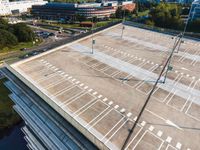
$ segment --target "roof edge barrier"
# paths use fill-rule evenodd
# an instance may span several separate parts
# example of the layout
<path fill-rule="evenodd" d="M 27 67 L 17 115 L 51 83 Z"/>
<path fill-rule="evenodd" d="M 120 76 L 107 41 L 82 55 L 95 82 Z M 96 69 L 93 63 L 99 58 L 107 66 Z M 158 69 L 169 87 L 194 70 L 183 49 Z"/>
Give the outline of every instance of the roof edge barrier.
<path fill-rule="evenodd" d="M 11 72 L 37 94 L 56 111 L 68 121 L 78 130 L 94 144 L 100 149 L 104 150 L 108 150 L 109 149 L 101 140 L 96 137 L 85 128 L 78 122 L 68 113 L 61 109 L 60 110 L 60 106 L 59 106 L 55 103 L 46 95 L 45 95 L 43 90 L 37 88 L 36 83 L 33 82 L 35 81 L 29 80 L 29 77 L 24 74 L 20 72 L 15 70 L 14 67 L 21 64 L 32 60 L 42 56 L 56 51 L 60 49 L 76 42 L 78 42 L 87 38 L 89 38 L 94 35 L 93 34 L 89 34 L 84 37 L 75 40 L 66 44 L 53 49 L 49 51 L 43 53 L 39 55 L 28 58 L 24 60 L 19 61 L 15 63 L 12 63 L 14 59 L 9 60 L 4 62 L 5 67 Z M 95 35 L 106 31 L 119 25 L 120 25 L 120 21 L 119 23 L 115 24 L 110 27 L 104 28 L 106 29 L 96 31 L 94 34 Z"/>
<path fill-rule="evenodd" d="M 101 28 L 97 28 L 97 29 L 92 32 L 94 33 L 90 32 L 84 33 L 79 36 L 75 37 L 76 38 L 71 40 L 73 41 L 67 41 L 66 44 L 58 46 L 58 47 L 50 49 L 47 51 L 35 56 L 30 57 L 30 58 L 19 60 L 19 58 L 8 59 L 8 60 L 3 61 L 5 66 L 10 65 L 18 65 L 22 63 L 24 63 L 45 55 L 56 51 L 59 49 L 61 49 L 72 44 L 80 41 L 91 37 L 98 34 L 106 31 L 120 25 L 122 22 L 121 20 L 110 24 L 106 26 Z"/>

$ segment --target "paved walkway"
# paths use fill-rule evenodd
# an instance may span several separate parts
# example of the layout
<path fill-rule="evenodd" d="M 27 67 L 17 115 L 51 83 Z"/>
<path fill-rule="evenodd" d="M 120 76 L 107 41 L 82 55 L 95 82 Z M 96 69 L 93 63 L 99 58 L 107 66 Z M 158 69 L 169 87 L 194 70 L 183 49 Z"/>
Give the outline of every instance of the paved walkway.
<path fill-rule="evenodd" d="M 94 58 L 110 66 L 127 73 L 132 75 L 137 78 L 141 80 L 143 80 L 146 78 L 153 80 L 156 80 L 158 77 L 158 75 L 154 73 L 144 69 L 132 64 L 130 64 L 121 60 L 108 55 L 101 52 L 96 49 L 94 49 L 94 54 L 89 53 L 91 50 L 91 48 L 85 46 L 77 43 L 75 44 L 69 46 L 69 47 L 84 54 Z M 189 87 L 179 83 L 173 84 L 174 81 L 168 78 L 165 84 L 161 84 L 160 87 L 161 88 L 169 92 L 173 89 L 177 90 L 176 91 L 176 95 L 177 95 L 185 99 L 187 99 L 190 94 L 193 98 L 194 97 L 193 101 L 198 104 L 200 105 L 200 99 L 198 99 L 200 96 L 200 91 L 195 89 L 186 89 Z"/>

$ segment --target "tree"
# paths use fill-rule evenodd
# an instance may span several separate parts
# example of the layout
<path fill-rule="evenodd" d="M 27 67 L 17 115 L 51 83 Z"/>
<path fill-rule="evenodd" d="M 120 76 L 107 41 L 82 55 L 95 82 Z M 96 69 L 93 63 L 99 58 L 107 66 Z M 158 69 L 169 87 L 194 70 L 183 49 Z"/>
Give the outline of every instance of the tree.
<path fill-rule="evenodd" d="M 188 23 L 187 30 L 187 31 L 200 32 L 200 19 L 198 19 L 193 21 L 192 21 Z"/>
<path fill-rule="evenodd" d="M 17 44 L 18 42 L 16 36 L 9 32 L 5 30 L 1 29 L 0 30 L 0 36 L 1 34 L 0 39 L 0 48 L 3 49 L 1 48 L 12 46 Z"/>
<path fill-rule="evenodd" d="M 8 27 L 8 23 L 5 19 L 1 18 L 0 19 L 0 29 L 2 29 L 6 30 Z"/>
<path fill-rule="evenodd" d="M 145 24 L 149 25 L 150 26 L 154 26 L 154 22 L 151 20 L 147 19 L 145 22 Z"/>
<path fill-rule="evenodd" d="M 86 20 L 86 17 L 82 15 L 78 14 L 77 13 L 75 17 L 77 21 L 81 22 Z"/>
<path fill-rule="evenodd" d="M 181 10 L 179 6 L 174 4 L 166 4 L 162 3 L 158 5 L 155 8 L 151 9 L 150 13 L 149 14 L 150 18 L 155 24 L 155 26 L 166 28 L 175 29 L 179 29 L 179 30 L 183 28 L 183 22 L 180 17 Z"/>
<path fill-rule="evenodd" d="M 131 16 L 132 13 L 127 9 L 124 10 L 122 7 L 118 7 L 115 13 L 116 18 L 121 18 Z"/>
<path fill-rule="evenodd" d="M 182 15 L 188 15 L 190 10 L 189 7 L 184 7 L 181 12 Z"/>
<path fill-rule="evenodd" d="M 10 27 L 13 28 L 11 32 L 13 32 L 13 33 L 17 38 L 19 42 L 29 42 L 34 40 L 35 36 L 35 35 L 31 29 L 31 28 L 26 25 L 27 24 L 21 23 L 17 23 L 19 24 L 15 24 Z"/>

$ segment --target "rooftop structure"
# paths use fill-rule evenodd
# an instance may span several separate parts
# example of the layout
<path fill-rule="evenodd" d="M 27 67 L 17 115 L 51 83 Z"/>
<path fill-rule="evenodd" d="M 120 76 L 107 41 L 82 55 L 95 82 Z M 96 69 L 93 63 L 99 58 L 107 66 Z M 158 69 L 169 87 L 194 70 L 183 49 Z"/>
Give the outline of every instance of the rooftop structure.
<path fill-rule="evenodd" d="M 28 11 L 28 8 L 29 10 L 32 6 L 33 5 L 42 5 L 47 3 L 46 1 L 40 0 L 25 0 L 17 1 L 9 2 L 9 0 L 0 0 L 0 16 L 5 16 L 17 13 L 23 13 Z"/>
<path fill-rule="evenodd" d="M 109 149 L 116 150 L 121 149 L 145 101 L 165 63 L 166 59 L 171 51 L 175 40 L 169 35 L 137 28 L 126 24 L 123 37 L 121 35 L 122 25 L 120 24 L 97 33 L 93 37 L 96 41 L 93 55 L 91 52 L 91 40 L 90 36 L 62 46 L 45 53 L 8 65 L 7 63 L 7 68 L 21 81 L 38 95 L 46 105 L 51 108 L 71 124 L 100 149 Z M 171 63 L 173 69 L 168 72 L 166 83 L 159 82 L 152 96 L 127 145 L 125 149 L 148 150 L 195 150 L 199 149 L 200 132 L 198 132 L 200 125 L 200 83 L 199 74 L 200 58 L 199 53 L 200 43 L 196 41 L 185 39 L 178 53 L 174 53 Z M 53 146 L 59 145 L 55 140 Z M 37 123 L 37 120 L 32 120 L 33 123 Z M 51 133 L 48 138 L 52 138 Z M 38 130 L 34 132 L 37 135 Z M 26 107 L 27 111 L 30 108 Z M 38 117 L 43 116 L 39 114 Z M 36 109 L 35 112 L 39 113 Z"/>
<path fill-rule="evenodd" d="M 81 4 L 71 3 L 48 3 L 44 5 L 40 6 L 42 5 L 36 6 L 38 5 L 33 6 L 32 9 L 31 13 L 36 17 L 38 18 L 56 20 L 60 19 L 73 20 L 78 15 L 83 16 L 87 18 L 97 17 L 98 18 L 104 18 L 109 17 L 113 14 L 114 14 L 118 6 L 127 6 L 127 9 L 134 10 L 135 6 L 135 5 L 132 1 L 122 2 L 118 3 L 117 1 L 110 1 L 112 2 L 96 3 L 85 3 Z"/>

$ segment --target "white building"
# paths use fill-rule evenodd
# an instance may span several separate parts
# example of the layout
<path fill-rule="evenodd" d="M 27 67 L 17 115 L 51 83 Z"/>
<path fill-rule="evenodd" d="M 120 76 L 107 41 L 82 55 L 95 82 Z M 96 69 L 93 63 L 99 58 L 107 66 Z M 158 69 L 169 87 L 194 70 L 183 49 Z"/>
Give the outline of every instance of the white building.
<path fill-rule="evenodd" d="M 8 1 L 10 0 L 0 0 L 0 16 L 4 16 L 13 14 L 13 12 L 17 12 L 21 13 L 26 12 L 33 6 L 31 5 L 42 5 L 47 3 L 47 1 L 39 0 L 26 0 L 11 2 Z"/>

